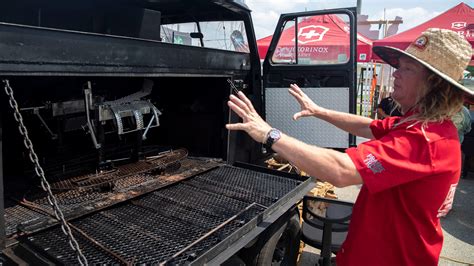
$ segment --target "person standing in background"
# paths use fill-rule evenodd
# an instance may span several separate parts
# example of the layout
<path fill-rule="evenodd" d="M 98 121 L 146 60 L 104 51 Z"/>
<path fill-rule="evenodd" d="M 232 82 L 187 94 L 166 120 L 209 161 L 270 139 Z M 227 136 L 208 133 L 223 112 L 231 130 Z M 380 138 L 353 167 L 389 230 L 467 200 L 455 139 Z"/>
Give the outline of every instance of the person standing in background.
<path fill-rule="evenodd" d="M 469 109 L 465 106 L 463 106 L 460 112 L 455 115 L 452 119 L 458 131 L 459 140 L 461 145 L 464 139 L 464 135 L 468 134 L 471 130 L 471 118 Z"/>
<path fill-rule="evenodd" d="M 464 139 L 464 135 L 470 132 L 471 130 L 471 118 L 470 113 L 467 107 L 463 106 L 461 110 L 456 114 L 453 116 L 452 120 L 457 129 L 459 141 L 461 145 Z M 451 210 L 453 206 L 453 202 L 450 203 L 452 204 L 446 205 L 445 210 L 441 217 L 445 217 Z M 463 165 L 465 157 L 464 152 L 460 155 L 462 156 L 461 161 L 461 165 Z M 453 191 L 453 200 L 454 202 L 455 191 Z M 461 173 L 462 177 L 463 173 Z"/>
<path fill-rule="evenodd" d="M 398 106 L 391 96 L 391 94 L 387 97 L 382 99 L 377 107 L 377 118 L 379 119 L 383 119 L 390 116 L 402 116 L 402 114 L 400 111 Z"/>

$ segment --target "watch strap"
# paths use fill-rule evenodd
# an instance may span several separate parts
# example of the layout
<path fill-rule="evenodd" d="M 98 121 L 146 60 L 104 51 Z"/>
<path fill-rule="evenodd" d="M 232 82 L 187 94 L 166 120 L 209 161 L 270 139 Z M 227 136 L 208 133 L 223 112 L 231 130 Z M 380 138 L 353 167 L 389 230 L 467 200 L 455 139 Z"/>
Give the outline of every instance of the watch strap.
<path fill-rule="evenodd" d="M 271 148 L 275 142 L 277 142 L 281 137 L 281 133 L 278 129 L 272 128 L 267 134 L 266 139 L 264 143 L 265 148 L 270 149 L 272 149 Z"/>

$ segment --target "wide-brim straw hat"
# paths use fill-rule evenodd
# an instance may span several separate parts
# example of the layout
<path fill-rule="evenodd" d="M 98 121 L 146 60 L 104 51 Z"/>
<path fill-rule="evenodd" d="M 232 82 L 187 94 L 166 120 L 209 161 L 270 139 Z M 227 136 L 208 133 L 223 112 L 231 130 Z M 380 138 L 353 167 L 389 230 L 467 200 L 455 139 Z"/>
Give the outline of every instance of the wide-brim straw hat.
<path fill-rule="evenodd" d="M 399 68 L 399 58 L 404 55 L 417 61 L 453 85 L 466 93 L 470 96 L 474 96 L 474 88 L 468 88 L 459 83 L 463 76 L 463 72 L 467 67 L 471 59 L 473 49 L 466 39 L 453 31 L 444 29 L 430 28 L 425 31 L 412 43 L 404 50 L 388 46 L 377 46 L 373 47 L 373 52 L 379 56 L 380 58 L 393 67 Z"/>

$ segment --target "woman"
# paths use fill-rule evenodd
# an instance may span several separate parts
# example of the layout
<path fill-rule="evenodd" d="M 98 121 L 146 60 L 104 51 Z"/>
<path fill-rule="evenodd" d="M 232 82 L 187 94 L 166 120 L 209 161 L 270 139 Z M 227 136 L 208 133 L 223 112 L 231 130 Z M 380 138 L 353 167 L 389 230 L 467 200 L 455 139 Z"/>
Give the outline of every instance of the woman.
<path fill-rule="evenodd" d="M 324 120 L 352 134 L 371 139 L 355 148 L 350 148 L 343 153 L 306 144 L 271 128 L 257 113 L 248 99 L 241 91 L 237 96 L 230 95 L 229 107 L 241 117 L 244 122 L 226 125 L 229 130 L 244 130 L 255 140 L 263 143 L 310 175 L 329 182 L 339 187 L 358 184 L 363 184 L 355 205 L 347 238 L 337 256 L 337 265 L 437 265 L 443 240 L 439 217 L 445 213 L 451 203 L 459 177 L 461 162 L 460 147 L 456 129 L 449 118 L 461 109 L 464 94 L 473 96 L 474 92 L 462 86 L 458 82 L 471 57 L 472 48 L 464 38 L 449 30 L 428 29 L 404 51 L 389 47 L 374 47 L 374 52 L 385 61 L 397 69 L 393 75 L 395 79 L 392 97 L 401 107 L 402 117 L 390 117 L 383 120 L 376 120 L 326 109 L 317 105 L 297 86 L 293 84 L 289 91 L 301 105 L 301 111 L 294 115 L 294 119 L 311 116 Z"/>

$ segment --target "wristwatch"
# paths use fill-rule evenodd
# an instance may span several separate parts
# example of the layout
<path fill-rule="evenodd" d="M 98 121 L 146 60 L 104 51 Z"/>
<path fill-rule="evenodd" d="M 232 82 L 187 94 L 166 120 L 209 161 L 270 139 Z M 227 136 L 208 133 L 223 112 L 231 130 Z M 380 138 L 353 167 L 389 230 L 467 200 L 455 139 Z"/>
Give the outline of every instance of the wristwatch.
<path fill-rule="evenodd" d="M 277 130 L 279 129 L 272 128 L 267 134 L 266 139 L 264 145 L 265 148 L 267 149 L 271 149 L 272 145 L 278 141 L 281 137 L 281 131 Z"/>

